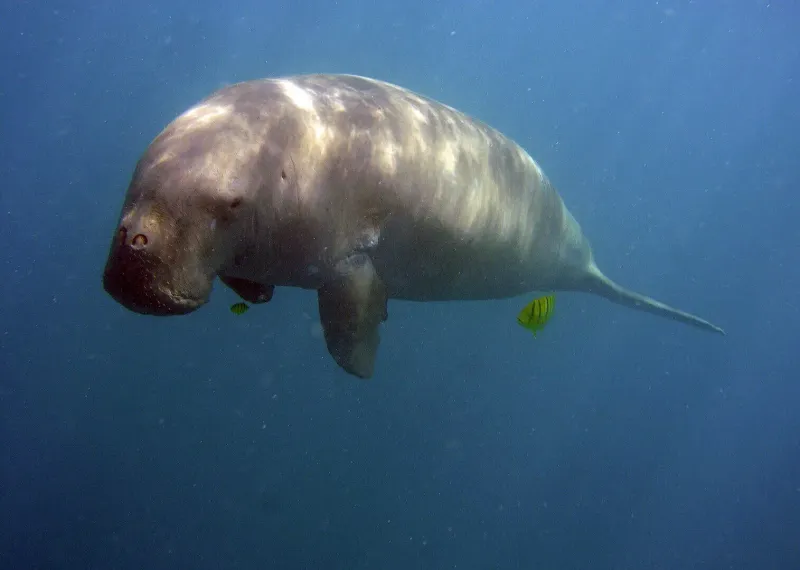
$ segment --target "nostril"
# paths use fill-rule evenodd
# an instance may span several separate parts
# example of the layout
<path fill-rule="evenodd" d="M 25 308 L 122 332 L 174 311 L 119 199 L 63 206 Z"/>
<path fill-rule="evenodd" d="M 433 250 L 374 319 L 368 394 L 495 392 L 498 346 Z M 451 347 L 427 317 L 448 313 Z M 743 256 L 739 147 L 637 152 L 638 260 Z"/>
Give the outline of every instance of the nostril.
<path fill-rule="evenodd" d="M 123 226 L 121 227 L 120 227 L 117 233 L 117 238 L 119 242 L 124 243 L 127 237 L 127 229 Z"/>
<path fill-rule="evenodd" d="M 148 242 L 148 238 L 143 234 L 136 234 L 133 238 L 131 242 L 131 246 L 135 249 L 141 249 L 146 246 Z"/>

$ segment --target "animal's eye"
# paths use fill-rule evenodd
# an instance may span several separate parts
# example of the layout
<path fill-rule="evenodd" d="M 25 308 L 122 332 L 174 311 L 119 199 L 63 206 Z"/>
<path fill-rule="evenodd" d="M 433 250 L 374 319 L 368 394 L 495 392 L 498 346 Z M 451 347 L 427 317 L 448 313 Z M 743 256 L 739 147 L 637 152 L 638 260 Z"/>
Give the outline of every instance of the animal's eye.
<path fill-rule="evenodd" d="M 283 171 L 282 169 L 281 174 L 281 178 L 286 181 L 287 175 L 284 169 Z"/>
<path fill-rule="evenodd" d="M 235 209 L 239 207 L 240 206 L 242 202 L 242 198 L 238 197 L 233 199 L 230 203 L 230 207 L 231 209 Z"/>

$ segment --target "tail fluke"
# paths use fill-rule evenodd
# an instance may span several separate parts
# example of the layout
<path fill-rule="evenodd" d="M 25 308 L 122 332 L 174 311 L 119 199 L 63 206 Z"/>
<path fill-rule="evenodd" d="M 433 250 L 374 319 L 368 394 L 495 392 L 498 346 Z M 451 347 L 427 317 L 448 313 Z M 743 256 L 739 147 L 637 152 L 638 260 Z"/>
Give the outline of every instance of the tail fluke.
<path fill-rule="evenodd" d="M 705 330 L 725 335 L 725 330 L 699 317 L 672 307 L 646 296 L 628 290 L 618 285 L 605 276 L 593 263 L 584 290 L 602 296 L 613 302 L 627 307 L 661 316 Z"/>

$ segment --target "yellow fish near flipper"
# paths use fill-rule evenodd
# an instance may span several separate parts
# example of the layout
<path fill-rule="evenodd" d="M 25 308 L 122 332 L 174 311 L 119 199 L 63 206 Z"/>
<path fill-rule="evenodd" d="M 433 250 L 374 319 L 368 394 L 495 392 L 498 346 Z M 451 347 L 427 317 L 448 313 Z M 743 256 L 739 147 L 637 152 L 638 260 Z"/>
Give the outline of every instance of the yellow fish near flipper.
<path fill-rule="evenodd" d="M 555 300 L 555 296 L 551 294 L 534 299 L 521 310 L 517 317 L 518 323 L 523 327 L 532 332 L 535 338 L 538 331 L 544 328 L 551 316 L 554 308 Z"/>
<path fill-rule="evenodd" d="M 240 315 L 246 312 L 250 308 L 247 304 L 243 302 L 239 302 L 234 304 L 230 308 L 231 312 L 237 315 Z"/>

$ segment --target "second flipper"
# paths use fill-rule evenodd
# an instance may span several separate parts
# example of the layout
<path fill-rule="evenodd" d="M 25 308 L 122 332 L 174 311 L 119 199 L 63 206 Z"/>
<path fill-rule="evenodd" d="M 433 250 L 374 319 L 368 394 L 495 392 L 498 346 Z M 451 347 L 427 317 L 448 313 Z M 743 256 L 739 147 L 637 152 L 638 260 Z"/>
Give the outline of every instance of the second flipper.
<path fill-rule="evenodd" d="M 245 279 L 234 277 L 227 277 L 220 275 L 219 277 L 222 282 L 236 293 L 240 297 L 247 302 L 255 304 L 267 302 L 271 300 L 274 292 L 274 286 L 270 285 L 264 285 Z"/>

